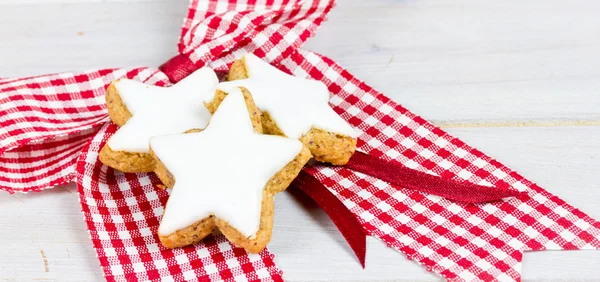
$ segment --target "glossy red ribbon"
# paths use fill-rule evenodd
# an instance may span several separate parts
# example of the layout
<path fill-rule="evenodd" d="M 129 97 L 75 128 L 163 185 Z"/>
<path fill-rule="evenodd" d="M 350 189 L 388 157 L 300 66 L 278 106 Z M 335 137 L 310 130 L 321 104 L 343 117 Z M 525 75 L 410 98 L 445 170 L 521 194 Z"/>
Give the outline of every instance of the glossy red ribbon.
<path fill-rule="evenodd" d="M 494 201 L 504 198 L 517 196 L 522 193 L 506 187 L 489 187 L 473 184 L 468 182 L 439 177 L 415 170 L 409 168 L 396 161 L 389 161 L 356 151 L 345 167 L 380 179 L 400 188 L 405 188 L 443 197 L 450 200 L 468 203 L 480 203 Z M 354 214 L 326 187 L 315 177 L 306 172 L 302 171 L 292 184 L 313 199 L 328 215 L 351 247 L 363 268 L 365 264 L 366 248 L 366 233 L 362 225 Z M 180 54 L 159 67 L 169 78 L 174 83 L 178 82 L 197 69 L 188 57 Z"/>
<path fill-rule="evenodd" d="M 504 187 L 491 187 L 478 185 L 464 181 L 459 181 L 447 178 L 440 177 L 415 170 L 409 168 L 396 161 L 388 161 L 357 151 L 351 158 L 345 167 L 371 176 L 387 182 L 398 187 L 420 191 L 426 193 L 443 197 L 450 200 L 468 203 L 482 203 L 494 201 L 504 198 L 518 196 L 521 192 Z"/>
<path fill-rule="evenodd" d="M 296 188 L 302 191 L 316 202 L 325 212 L 330 218 L 344 237 L 359 260 L 363 268 L 365 267 L 366 245 L 366 234 L 363 227 L 351 211 L 316 178 L 303 170 L 292 183 L 291 186 Z"/>
<path fill-rule="evenodd" d="M 187 55 L 179 54 L 166 62 L 159 67 L 159 70 L 166 74 L 171 82 L 175 83 L 181 80 L 186 77 L 197 69 L 198 69 L 194 64 Z"/>

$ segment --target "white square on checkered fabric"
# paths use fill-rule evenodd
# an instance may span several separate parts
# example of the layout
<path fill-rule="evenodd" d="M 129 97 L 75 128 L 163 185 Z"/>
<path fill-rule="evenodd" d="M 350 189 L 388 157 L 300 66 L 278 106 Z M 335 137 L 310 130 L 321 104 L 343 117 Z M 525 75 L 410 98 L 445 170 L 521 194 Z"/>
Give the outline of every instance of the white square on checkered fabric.
<path fill-rule="evenodd" d="M 409 138 L 404 138 L 401 142 L 400 140 L 400 144 L 406 148 L 412 148 L 416 143 L 412 140 Z"/>
<path fill-rule="evenodd" d="M 554 220 L 553 220 L 549 218 L 545 215 L 541 217 L 537 219 L 537 221 L 546 227 L 549 227 L 555 224 Z"/>
<path fill-rule="evenodd" d="M 118 234 L 119 238 L 124 239 L 131 239 L 131 236 L 129 232 L 125 230 L 121 230 L 117 232 L 119 233 Z"/>
<path fill-rule="evenodd" d="M 454 164 L 445 159 L 442 160 L 438 163 L 436 164 L 440 167 L 446 170 L 449 170 Z"/>
<path fill-rule="evenodd" d="M 431 229 L 424 225 L 420 225 L 414 229 L 414 231 L 422 235 L 425 235 L 431 232 Z"/>
<path fill-rule="evenodd" d="M 395 229 L 389 225 L 387 224 L 383 224 L 377 229 L 379 229 L 385 233 L 385 234 L 389 234 L 393 232 Z"/>
<path fill-rule="evenodd" d="M 404 166 L 405 166 L 411 169 L 417 169 L 421 166 L 418 163 L 412 160 L 406 160 L 408 161 L 404 162 Z M 425 171 L 425 173 L 431 174 L 431 172 Z"/>
<path fill-rule="evenodd" d="M 175 255 L 175 259 L 179 265 L 186 265 L 190 262 L 186 254 L 181 254 L 176 256 Z"/>
<path fill-rule="evenodd" d="M 368 211 L 364 211 L 366 212 L 361 213 L 359 216 L 364 219 L 364 220 L 368 222 L 369 221 L 373 220 L 375 217 L 373 214 Z"/>
<path fill-rule="evenodd" d="M 476 237 L 469 241 L 472 243 L 477 246 L 481 248 L 482 247 L 486 245 L 487 243 L 486 241 L 479 237 Z"/>
<path fill-rule="evenodd" d="M 443 148 L 449 144 L 450 143 L 446 140 L 442 138 L 437 138 L 434 142 L 434 144 L 441 148 Z"/>
<path fill-rule="evenodd" d="M 430 257 L 434 252 L 432 249 L 427 246 L 424 246 L 418 250 L 419 253 L 426 257 Z"/>
<path fill-rule="evenodd" d="M 218 271 L 217 266 L 213 263 L 209 264 L 204 266 L 204 271 L 205 269 L 206 274 L 210 274 L 217 273 Z"/>
<path fill-rule="evenodd" d="M 399 239 L 398 237 L 398 241 L 403 245 L 411 245 L 411 244 L 416 241 L 411 237 L 407 235 L 401 235 Z"/>
<path fill-rule="evenodd" d="M 155 216 L 157 216 L 157 217 L 162 215 L 164 211 L 164 207 L 160 206 L 161 207 L 155 207 L 153 210 Z"/>
<path fill-rule="evenodd" d="M 425 127 L 423 126 L 419 126 L 415 131 L 418 135 L 422 137 L 426 137 L 430 135 L 431 133 L 431 131 Z"/>
<path fill-rule="evenodd" d="M 348 109 L 346 109 L 346 113 L 347 112 L 353 116 L 359 115 L 358 114 L 362 111 L 356 107 L 352 105 L 353 106 L 348 107 Z"/>
<path fill-rule="evenodd" d="M 484 160 L 480 158 L 476 158 L 472 163 L 473 165 L 478 167 L 481 168 L 485 167 L 488 163 Z"/>
<path fill-rule="evenodd" d="M 153 236 L 153 234 L 150 229 L 150 228 L 145 227 L 147 228 L 140 228 L 139 231 L 141 235 L 145 237 L 152 236 Z"/>
<path fill-rule="evenodd" d="M 163 259 L 156 259 L 155 258 L 154 263 L 157 269 L 162 269 L 167 267 L 167 264 L 165 260 Z"/>
<path fill-rule="evenodd" d="M 115 256 L 117 255 L 116 252 L 115 248 L 111 247 L 105 247 L 104 250 L 105 255 L 108 257 Z"/>
<path fill-rule="evenodd" d="M 110 238 L 109 234 L 107 233 L 109 232 L 103 231 L 97 231 L 97 235 L 100 240 L 109 240 Z"/>
<path fill-rule="evenodd" d="M 511 225 L 511 226 L 515 224 L 518 220 L 513 216 L 509 214 L 506 215 L 506 216 L 502 218 L 502 222 L 503 221 L 509 225 Z"/>
<path fill-rule="evenodd" d="M 380 106 L 382 107 L 377 108 L 379 109 L 377 110 L 385 115 L 386 115 L 390 114 L 393 110 L 393 108 L 386 104 L 384 104 Z M 401 116 L 395 121 L 401 122 L 401 118 L 405 116 Z M 401 124 L 403 124 L 402 122 Z"/>
<path fill-rule="evenodd" d="M 399 202 L 401 202 L 405 201 L 408 197 L 406 194 L 400 191 L 394 192 L 391 196 Z"/>
<path fill-rule="evenodd" d="M 498 273 L 495 278 L 500 282 L 506 282 L 513 281 L 516 280 L 508 275 L 509 274 L 504 273 Z M 520 269 L 520 266 L 519 268 L 515 267 L 516 269 Z"/>
<path fill-rule="evenodd" d="M 331 95 L 330 98 L 329 103 L 332 105 L 337 106 L 341 105 L 344 100 L 340 97 L 336 95 Z"/>
<path fill-rule="evenodd" d="M 361 95 L 363 96 L 359 99 L 368 105 L 370 105 L 374 100 L 375 102 L 375 97 L 372 95 L 368 93 L 364 94 L 366 95 Z"/>
<path fill-rule="evenodd" d="M 197 277 L 196 276 L 195 272 L 192 270 L 187 271 L 183 272 L 183 277 L 185 281 L 190 281 Z"/>
<path fill-rule="evenodd" d="M 103 89 L 105 85 L 105 82 L 101 79 L 94 79 L 89 81 L 90 87 L 90 89 Z"/>
<path fill-rule="evenodd" d="M 443 258 L 437 262 L 438 264 L 444 268 L 450 269 L 455 263 L 451 260 L 447 258 L 443 257 L 445 258 Z"/>
<path fill-rule="evenodd" d="M 513 248 L 517 250 L 521 250 L 524 246 L 524 245 L 519 239 L 513 238 L 507 244 Z"/>
<path fill-rule="evenodd" d="M 384 135 L 391 138 L 397 134 L 397 132 L 394 128 L 387 126 L 389 127 L 386 127 L 381 131 L 383 135 Z"/>
<path fill-rule="evenodd" d="M 373 126 L 379 122 L 379 119 L 376 118 L 372 116 L 369 116 L 363 121 L 367 124 L 371 126 Z"/>
<path fill-rule="evenodd" d="M 357 205 L 354 201 L 350 199 L 347 199 L 343 201 L 343 204 L 350 210 L 351 210 Z"/>
<path fill-rule="evenodd" d="M 407 214 L 402 213 L 400 214 L 398 214 L 395 218 L 395 220 L 401 223 L 401 224 L 405 224 L 411 221 L 411 218 L 406 215 Z"/>
<path fill-rule="evenodd" d="M 489 262 L 483 259 L 479 260 L 478 259 L 475 263 L 476 266 L 484 270 L 487 270 L 491 268 L 492 266 Z"/>
<path fill-rule="evenodd" d="M 373 196 L 370 192 L 365 189 L 363 189 L 356 194 L 359 196 L 363 199 L 367 199 L 372 197 Z"/>
<path fill-rule="evenodd" d="M 125 247 L 125 252 L 129 255 L 137 255 L 138 253 L 138 249 L 136 247 L 132 246 L 127 246 L 129 247 Z"/>
<path fill-rule="evenodd" d="M 149 253 L 152 253 L 160 251 L 160 248 L 158 244 L 147 244 L 146 247 Z"/>
<path fill-rule="evenodd" d="M 350 82 L 346 83 L 342 86 L 342 89 L 346 92 L 351 94 L 355 94 L 356 91 L 358 91 L 358 87 L 352 83 L 348 83 Z M 372 96 L 369 94 L 365 94 L 361 99 L 365 97 L 366 96 Z M 334 97 L 336 97 L 335 95 Z"/>
<path fill-rule="evenodd" d="M 475 226 L 476 226 L 483 222 L 483 220 L 478 216 L 474 215 L 469 217 L 468 216 L 467 221 L 470 223 Z"/>
<path fill-rule="evenodd" d="M 132 263 L 131 265 L 135 273 L 138 273 L 146 271 L 144 264 L 140 262 L 136 262 L 138 263 Z"/>
<path fill-rule="evenodd" d="M 434 157 L 434 153 L 428 149 L 424 149 L 419 152 L 419 155 L 427 159 L 430 159 L 433 155 Z"/>
<path fill-rule="evenodd" d="M 455 226 L 449 230 L 451 231 L 451 232 L 459 236 L 461 236 L 467 233 L 467 230 L 463 228 L 460 226 Z"/>
<path fill-rule="evenodd" d="M 454 155 L 460 158 L 464 158 L 468 153 L 468 152 L 461 148 L 457 148 L 454 152 L 452 152 Z"/>
<path fill-rule="evenodd" d="M 394 150 L 389 150 L 385 153 L 389 158 L 394 159 L 396 159 L 402 155 L 398 152 Z"/>
<path fill-rule="evenodd" d="M 344 178 L 338 182 L 339 184 L 345 188 L 348 188 L 353 186 L 354 184 L 355 186 L 354 182 L 353 182 L 346 178 Z"/>
<path fill-rule="evenodd" d="M 528 214 L 532 211 L 533 211 L 533 209 L 530 205 L 526 203 L 523 203 L 518 206 L 517 205 L 517 210 L 518 209 L 523 212 L 523 213 Z"/>
<path fill-rule="evenodd" d="M 401 115 L 395 120 L 400 124 L 406 126 L 411 125 L 409 124 L 413 123 L 413 120 L 405 115 Z M 383 112 L 384 107 L 387 110 L 388 109 L 390 110 L 385 114 L 389 114 L 390 111 L 391 113 L 392 108 L 388 106 L 386 105 L 388 104 L 384 104 L 379 110 L 379 111 Z M 385 107 L 383 106 L 387 106 Z"/>
<path fill-rule="evenodd" d="M 568 242 L 574 241 L 572 240 L 576 238 L 575 234 L 574 234 L 568 230 L 565 230 L 560 233 L 560 237 L 561 237 Z"/>
<path fill-rule="evenodd" d="M 582 219 L 578 219 L 574 224 L 578 227 L 583 230 L 586 230 L 590 228 L 592 226 L 589 223 Z"/>
<path fill-rule="evenodd" d="M 492 173 L 492 175 L 493 175 L 500 179 L 504 179 L 507 175 L 505 172 L 499 169 L 495 169 Z"/>
<path fill-rule="evenodd" d="M 375 138 L 372 138 L 368 141 L 367 142 L 371 147 L 375 148 L 379 148 L 382 144 L 382 142 Z"/>
<path fill-rule="evenodd" d="M 529 188 L 526 185 L 521 182 L 516 182 L 512 184 L 513 188 L 517 189 L 519 191 L 525 191 Z"/>
<path fill-rule="evenodd" d="M 455 214 L 457 214 L 463 211 L 463 208 L 454 203 L 451 203 L 447 206 L 447 210 L 452 213 Z"/>
<path fill-rule="evenodd" d="M 439 225 L 441 225 L 448 220 L 444 217 L 438 214 L 435 214 L 429 219 Z"/>
<path fill-rule="evenodd" d="M 484 230 L 486 230 L 486 233 L 490 234 L 492 237 L 496 237 L 500 236 L 503 232 L 503 231 L 499 229 L 494 226 L 490 226 Z"/>
<path fill-rule="evenodd" d="M 509 255 L 505 252 L 499 249 L 496 249 L 490 254 L 500 261 L 504 261 L 508 256 Z"/>
<path fill-rule="evenodd" d="M 137 213 L 132 213 L 132 216 L 135 222 L 140 221 L 145 220 L 145 217 L 143 213 L 141 212 L 135 212 Z"/>
<path fill-rule="evenodd" d="M 117 224 L 124 223 L 123 217 L 120 215 L 111 215 L 111 220 L 112 218 L 113 223 Z"/>
<path fill-rule="evenodd" d="M 447 246 L 451 241 L 447 238 L 442 236 L 438 236 L 434 241 L 438 244 L 442 246 Z"/>
<path fill-rule="evenodd" d="M 267 268 L 263 268 L 256 270 L 256 273 L 257 277 L 268 277 L 270 276 L 267 270 Z"/>
<path fill-rule="evenodd" d="M 464 258 L 470 256 L 472 252 L 464 247 L 465 246 L 460 246 L 455 252 L 459 257 Z"/>
<path fill-rule="evenodd" d="M 90 215 L 92 216 L 92 221 L 98 223 L 103 223 L 104 221 L 101 215 L 99 214 L 94 214 Z"/>
<path fill-rule="evenodd" d="M 74 83 L 67 83 L 66 85 L 65 83 L 65 88 L 68 92 L 73 93 L 80 92 L 80 90 L 78 84 Z"/>
<path fill-rule="evenodd" d="M 110 266 L 111 272 L 112 274 L 116 276 L 121 275 L 125 274 L 124 273 L 123 269 L 121 265 L 112 265 Z"/>
<path fill-rule="evenodd" d="M 419 203 L 416 203 L 410 208 L 414 211 L 419 214 L 423 214 L 422 213 L 427 210 L 427 208 Z"/>
<path fill-rule="evenodd" d="M 323 73 L 325 77 L 332 81 L 332 82 L 336 82 L 339 78 L 340 76 L 338 72 L 335 69 L 331 68 L 327 68 L 327 70 Z"/>
<path fill-rule="evenodd" d="M 392 208 L 389 204 L 384 201 L 382 201 L 375 206 L 380 209 L 382 212 L 386 212 L 390 210 Z"/>
<path fill-rule="evenodd" d="M 459 177 L 465 180 L 467 180 L 473 176 L 473 174 L 467 170 L 463 169 L 458 173 L 458 175 Z"/>

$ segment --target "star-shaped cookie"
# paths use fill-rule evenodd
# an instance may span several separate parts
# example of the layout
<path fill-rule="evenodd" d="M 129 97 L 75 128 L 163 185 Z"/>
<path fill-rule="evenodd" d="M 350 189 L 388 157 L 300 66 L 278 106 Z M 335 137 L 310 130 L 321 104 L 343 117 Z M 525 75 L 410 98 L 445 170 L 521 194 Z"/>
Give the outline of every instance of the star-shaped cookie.
<path fill-rule="evenodd" d="M 115 81 L 108 87 L 106 97 L 109 116 L 113 122 L 120 126 L 116 133 L 112 135 L 100 152 L 100 160 L 106 165 L 125 172 L 148 172 L 154 170 L 154 162 L 149 153 L 149 139 L 153 136 L 177 133 L 181 133 L 192 128 L 204 128 L 210 119 L 210 114 L 202 102 L 213 95 L 219 79 L 211 68 L 203 68 L 196 71 L 178 83 L 170 87 L 159 87 L 128 79 L 120 79 Z"/>
<path fill-rule="evenodd" d="M 248 90 L 253 96 L 257 106 L 263 113 L 262 121 L 265 133 L 270 134 L 282 135 L 294 139 L 298 139 L 308 147 L 316 160 L 339 165 L 345 165 L 354 152 L 356 145 L 356 134 L 353 128 L 344 120 L 328 105 L 329 97 L 329 92 L 326 86 L 320 81 L 304 79 L 289 75 L 270 65 L 252 54 L 246 54 L 242 59 L 234 62 L 229 72 L 228 81 L 219 84 L 215 96 L 211 102 L 207 101 L 207 107 L 211 112 L 215 110 L 226 95 L 227 91 L 234 87 L 242 87 Z"/>
<path fill-rule="evenodd" d="M 265 248 L 271 237 L 274 210 L 273 199 L 275 194 L 287 188 L 311 156 L 307 148 L 299 141 L 279 136 L 261 134 L 260 113 L 254 104 L 250 95 L 237 89 L 232 89 L 229 95 L 222 102 L 205 129 L 199 132 L 158 136 L 150 139 L 151 153 L 157 164 L 156 173 L 167 187 L 172 188 L 158 232 L 162 244 L 170 249 L 197 243 L 215 229 L 219 229 L 231 242 L 251 252 L 258 252 Z"/>

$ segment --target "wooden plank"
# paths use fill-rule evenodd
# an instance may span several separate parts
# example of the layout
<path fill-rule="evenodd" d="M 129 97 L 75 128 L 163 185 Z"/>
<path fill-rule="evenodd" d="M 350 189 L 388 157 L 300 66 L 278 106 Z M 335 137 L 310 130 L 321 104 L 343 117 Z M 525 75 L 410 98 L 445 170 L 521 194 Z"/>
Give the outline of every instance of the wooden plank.
<path fill-rule="evenodd" d="M 506 1 L 486 2 L 471 0 L 447 2 L 436 0 L 406 1 L 377 0 L 373 1 L 344 1 L 339 3 L 317 35 L 307 43 L 306 47 L 328 55 L 362 79 L 414 111 L 433 121 L 482 122 L 555 119 L 559 122 L 600 119 L 600 57 L 600 18 L 595 14 L 600 8 L 600 1 L 578 0 L 569 3 L 569 8 L 565 9 L 563 0 Z M 185 12 L 186 1 L 155 1 L 136 2 L 105 2 L 49 3 L 30 5 L 3 5 L 0 11 L 0 37 L 11 39 L 0 46 L 0 76 L 17 76 L 104 67 L 158 66 L 175 53 L 180 24 Z"/>
<path fill-rule="evenodd" d="M 383 1 L 366 1 L 353 5 L 341 3 L 332 11 L 328 21 L 305 46 L 329 56 L 363 80 L 415 112 L 435 121 L 456 121 L 465 122 L 564 119 L 600 120 L 600 55 L 600 16 L 600 1 L 571 0 L 567 6 L 562 0 L 495 1 L 460 0 L 456 1 L 421 0 L 417 1 Z"/>
<path fill-rule="evenodd" d="M 364 1 L 340 1 L 327 22 L 307 47 L 330 56 L 358 76 L 417 113 L 434 120 L 452 133 L 493 156 L 595 217 L 600 218 L 596 175 L 600 167 L 600 127 L 595 126 L 600 119 L 600 68 L 600 36 L 599 2 L 579 0 L 569 2 L 548 0 L 482 2 L 474 0 Z M 20 1 L 0 1 L 0 77 L 28 75 L 102 67 L 157 66 L 176 52 L 176 42 L 187 1 L 110 2 L 93 0 L 84 2 L 28 0 L 26 5 Z M 0 194 L 0 211 L 3 215 L 0 237 L 10 244 L 0 244 L 0 281 L 47 280 L 89 281 L 103 279 L 83 222 L 75 188 L 68 186 L 38 194 L 18 195 Z M 274 239 L 270 247 L 289 280 L 318 280 L 401 279 L 405 281 L 437 281 L 437 277 L 374 240 L 369 240 L 366 270 L 362 270 L 324 214 L 297 195 L 285 193 L 278 197 Z M 526 254 L 523 272 L 524 278 L 531 281 L 600 279 L 600 252 L 539 252 Z"/>
<path fill-rule="evenodd" d="M 11 195 L 0 192 L 0 212 L 3 216 L 0 238 L 11 244 L 0 244 L 0 277 L 9 280 L 51 279 L 81 281 L 98 280 L 102 275 L 82 218 L 76 191 L 71 185 L 65 189 L 59 188 L 41 193 Z M 340 281 L 359 280 L 439 281 L 438 277 L 426 271 L 415 263 L 405 259 L 404 255 L 386 247 L 373 237 L 368 241 L 367 258 L 367 268 L 363 270 L 327 216 L 308 199 L 296 192 L 290 191 L 277 196 L 276 213 L 273 239 L 269 247 L 276 257 L 276 261 L 290 281 L 336 280 Z M 528 128 L 465 128 L 449 129 L 451 133 L 482 149 L 582 210 L 595 218 L 600 218 L 600 208 L 598 201 L 597 173 L 600 169 L 600 127 Z M 570 251 L 566 252 L 537 252 L 524 254 L 523 277 L 528 281 L 600 279 L 600 251 Z M 41 251 L 45 253 L 49 271 L 45 273 L 45 266 Z"/>

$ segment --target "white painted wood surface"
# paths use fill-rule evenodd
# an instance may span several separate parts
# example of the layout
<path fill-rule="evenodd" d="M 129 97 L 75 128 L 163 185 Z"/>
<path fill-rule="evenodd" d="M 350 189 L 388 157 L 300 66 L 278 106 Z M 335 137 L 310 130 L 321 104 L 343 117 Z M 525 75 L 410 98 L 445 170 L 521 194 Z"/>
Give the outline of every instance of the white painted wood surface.
<path fill-rule="evenodd" d="M 596 218 L 600 218 L 600 185 L 597 178 L 600 164 L 600 2 L 592 0 L 507 0 L 503 1 L 455 0 L 388 0 L 366 1 L 340 1 L 324 25 L 306 47 L 331 57 L 358 76 L 415 112 L 445 127 L 448 131 L 487 153 Z M 18 76 L 103 67 L 156 66 L 176 53 L 176 40 L 187 3 L 183 1 L 150 0 L 138 1 L 0 0 L 0 77 Z M 21 195 L 0 194 L 0 281 L 94 281 L 103 279 L 82 218 L 76 190 L 72 184 L 40 193 Z M 326 215 L 299 194 L 291 192 L 278 195 L 274 237 L 270 247 L 288 280 L 368 280 L 435 281 L 441 279 L 373 239 L 368 242 L 367 269 L 361 269 Z M 528 281 L 600 280 L 600 251 L 525 253 L 522 276 Z"/>

